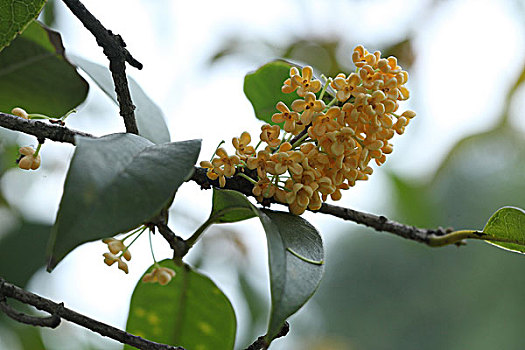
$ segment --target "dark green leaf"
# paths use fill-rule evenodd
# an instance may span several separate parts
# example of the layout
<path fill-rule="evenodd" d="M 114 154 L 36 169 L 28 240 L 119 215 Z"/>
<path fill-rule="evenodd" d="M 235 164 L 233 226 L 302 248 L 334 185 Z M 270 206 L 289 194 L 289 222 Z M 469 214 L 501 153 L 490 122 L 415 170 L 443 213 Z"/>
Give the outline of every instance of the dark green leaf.
<path fill-rule="evenodd" d="M 52 269 L 65 255 L 80 244 L 131 230 L 155 216 L 171 201 L 176 190 L 192 174 L 200 149 L 200 140 L 183 141 L 156 145 L 142 137 L 131 134 L 114 134 L 95 139 L 77 137 L 76 141 L 77 145 L 65 182 L 64 191 L 50 241 L 50 245 L 48 270 Z"/>
<path fill-rule="evenodd" d="M 215 223 L 224 223 L 242 221 L 257 216 L 258 214 L 255 208 L 245 196 L 237 191 L 229 190 L 222 190 L 213 188 L 213 202 L 212 211 L 209 218 Z"/>
<path fill-rule="evenodd" d="M 525 212 L 523 209 L 512 207 L 504 207 L 495 212 L 488 221 L 483 230 L 483 232 L 497 239 L 512 241 L 517 243 L 487 242 L 501 248 L 521 253 L 525 253 Z"/>
<path fill-rule="evenodd" d="M 45 266 L 46 245 L 51 231 L 51 225 L 36 223 L 22 221 L 7 233 L 0 238 L 0 276 L 4 278 L 9 282 L 19 286 L 24 287 L 33 274 L 40 268 Z"/>
<path fill-rule="evenodd" d="M 27 27 L 32 20 L 36 18 L 44 5 L 46 1 L 44 0 L 3 0 L 0 4 L 0 52 L 5 47 L 21 32 Z"/>
<path fill-rule="evenodd" d="M 279 331 L 287 318 L 301 308 L 304 303 L 310 298 L 319 285 L 324 269 L 324 254 L 322 240 L 317 230 L 305 220 L 298 216 L 289 213 L 266 210 L 260 210 L 259 215 L 267 236 L 269 256 L 271 298 L 272 306 L 266 339 L 271 341 Z"/>
<path fill-rule="evenodd" d="M 272 306 L 267 334 L 267 339 L 271 341 L 280 330 L 287 318 L 298 310 L 311 296 L 315 291 L 320 281 L 324 269 L 322 240 L 316 229 L 305 220 L 298 216 L 287 213 L 267 210 L 256 210 L 245 196 L 235 191 L 214 189 L 212 214 L 205 225 L 212 223 L 233 222 L 244 220 L 258 215 L 267 234 L 269 257 L 270 279 Z"/>
<path fill-rule="evenodd" d="M 77 72 L 75 68 L 64 58 L 64 50 L 59 33 L 43 28 L 38 22 L 33 21 L 22 34 L 0 53 L 0 110 L 9 113 L 15 107 L 22 107 L 29 113 L 39 113 L 54 117 L 60 117 L 84 101 L 88 91 L 88 84 Z"/>
<path fill-rule="evenodd" d="M 254 109 L 255 114 L 258 119 L 270 124 L 276 124 L 271 121 L 272 114 L 279 112 L 276 108 L 276 104 L 280 101 L 284 102 L 289 107 L 294 100 L 299 98 L 295 92 L 288 94 L 282 93 L 281 88 L 285 80 L 289 77 L 290 69 L 293 65 L 284 61 L 274 61 L 264 65 L 254 72 L 247 74 L 244 81 L 244 93 L 251 103 Z"/>
<path fill-rule="evenodd" d="M 176 275 L 165 287 L 158 284 L 139 282 L 132 295 L 126 331 L 157 342 L 183 347 L 187 349 L 212 350 L 225 350 L 233 349 L 236 332 L 236 320 L 234 311 L 228 299 L 216 285 L 207 277 L 192 270 L 188 266 L 178 267 L 170 259 L 159 263 L 176 271 Z M 128 345 L 124 349 L 132 349 Z"/>
<path fill-rule="evenodd" d="M 170 136 L 163 113 L 157 105 L 147 96 L 139 85 L 132 78 L 128 76 L 129 86 L 132 99 L 136 107 L 135 114 L 140 135 L 157 144 L 168 142 L 170 141 Z M 118 105 L 118 102 L 114 87 L 114 83 L 108 68 L 89 61 L 77 56 L 72 55 L 68 57 L 71 62 L 88 74 L 99 87 Z"/>

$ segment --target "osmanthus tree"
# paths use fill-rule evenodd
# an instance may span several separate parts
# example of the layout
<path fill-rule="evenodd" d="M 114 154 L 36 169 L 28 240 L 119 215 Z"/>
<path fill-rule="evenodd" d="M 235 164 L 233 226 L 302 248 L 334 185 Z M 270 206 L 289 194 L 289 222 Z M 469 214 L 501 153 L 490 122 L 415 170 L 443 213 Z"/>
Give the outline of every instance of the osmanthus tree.
<path fill-rule="evenodd" d="M 392 141 L 395 135 L 402 135 L 415 113 L 409 110 L 401 111 L 400 103 L 410 97 L 405 85 L 408 75 L 394 57 L 382 58 L 380 51 L 370 52 L 359 45 L 350 56 L 356 68 L 354 72 L 330 77 L 316 74 L 312 68 L 275 60 L 245 76 L 244 92 L 254 107 L 255 116 L 264 122 L 254 147 L 249 131 L 233 138 L 231 153 L 219 144 L 214 154 L 199 162 L 200 140 L 172 142 L 161 112 L 125 73 L 126 63 L 141 70 L 142 66 L 126 49 L 123 39 L 108 30 L 77 0 L 62 0 L 93 35 L 109 60 L 108 69 L 79 57 L 66 56 L 60 35 L 35 20 L 44 5 L 44 0 L 1 0 L 0 7 L 0 126 L 37 137 L 38 147 L 19 144 L 17 166 L 28 171 L 37 170 L 45 157 L 45 142 L 66 142 L 75 145 L 55 223 L 52 227 L 26 225 L 4 239 L 1 246 L 0 309 L 13 320 L 35 326 L 55 327 L 64 319 L 125 344 L 125 348 L 156 349 L 233 349 L 235 342 L 236 318 L 229 300 L 211 280 L 186 263 L 184 257 L 210 225 L 259 218 L 267 237 L 271 300 L 266 333 L 254 341 L 247 349 L 267 349 L 273 340 L 288 333 L 287 318 L 296 312 L 314 293 L 322 278 L 325 260 L 321 236 L 314 226 L 299 216 L 307 210 L 358 223 L 431 246 L 462 245 L 465 239 L 484 240 L 504 249 L 525 253 L 525 210 L 513 207 L 500 208 L 488 221 L 484 228 L 460 231 L 416 228 L 383 217 L 325 203 L 328 198 L 337 201 L 352 187 L 372 176 L 374 166 L 381 166 L 393 150 Z M 34 256 L 46 258 L 49 273 L 73 249 L 87 242 L 102 240 L 109 247 L 102 260 L 127 273 L 133 242 L 141 235 L 159 233 L 173 251 L 173 259 L 157 261 L 146 271 L 133 292 L 125 332 L 70 310 L 62 304 L 40 297 L 15 285 L 24 283 L 40 265 L 40 261 L 25 264 L 26 271 L 11 273 L 8 267 L 15 255 L 27 254 L 30 245 Z M 97 137 L 66 127 L 66 119 L 86 97 L 89 84 L 77 73 L 77 69 L 86 73 L 119 107 L 127 132 Z M 168 210 L 176 197 L 177 190 L 187 182 L 195 182 L 203 188 L 213 190 L 212 209 L 209 217 L 187 240 L 177 236 L 168 226 Z M 12 298 L 50 313 L 50 317 L 38 317 L 17 309 L 9 302 Z M 288 207 L 288 212 L 269 209 L 275 202 Z"/>

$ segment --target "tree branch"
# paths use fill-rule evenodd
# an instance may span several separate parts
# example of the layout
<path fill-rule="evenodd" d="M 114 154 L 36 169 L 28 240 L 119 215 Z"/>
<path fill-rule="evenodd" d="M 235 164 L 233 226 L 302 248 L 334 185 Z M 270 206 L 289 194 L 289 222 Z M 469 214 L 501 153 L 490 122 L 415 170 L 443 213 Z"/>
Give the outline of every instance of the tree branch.
<path fill-rule="evenodd" d="M 247 348 L 244 350 L 261 350 L 266 349 L 270 346 L 265 336 L 261 336 L 256 340 Z M 275 339 L 286 336 L 288 334 L 289 330 L 289 323 L 287 322 L 286 321 L 280 331 L 274 338 Z"/>
<path fill-rule="evenodd" d="M 29 120 L 12 115 L 0 112 L 0 126 L 8 129 L 18 131 L 35 136 L 39 139 L 49 139 L 54 141 L 75 144 L 74 136 L 81 136 L 95 138 L 93 135 L 79 131 L 73 130 L 57 124 L 51 124 L 37 120 Z"/>
<path fill-rule="evenodd" d="M 423 243 L 429 245 L 431 238 L 437 236 L 442 236 L 452 231 L 452 229 L 423 229 L 412 226 L 405 225 L 388 219 L 384 216 L 379 216 L 325 203 L 324 202 L 319 210 L 308 210 L 334 216 L 346 220 L 350 221 L 373 228 L 378 231 L 388 232 L 401 237 Z M 253 196 L 252 192 L 253 184 L 242 177 L 235 176 L 227 179 L 225 188 L 240 192 L 247 196 Z M 206 175 L 207 169 L 196 167 L 191 179 L 193 181 L 200 185 L 202 189 L 208 189 L 212 187 L 220 188 L 218 180 L 210 180 Z M 282 204 L 272 199 L 265 199 L 262 204 L 268 206 L 273 203 Z"/>
<path fill-rule="evenodd" d="M 401 237 L 430 245 L 433 237 L 442 236 L 452 231 L 451 229 L 424 229 L 406 225 L 388 219 L 384 216 L 379 216 L 325 203 L 322 206 L 318 211 L 313 211 L 333 216 L 367 226 L 373 228 L 378 231 L 388 232 Z M 0 113 L 0 126 L 19 131 L 25 132 L 40 138 L 47 138 L 54 141 L 74 143 L 74 135 L 90 137 L 94 136 L 57 125 L 44 123 L 39 121 L 27 120 L 14 116 L 8 114 Z M 238 175 L 228 179 L 224 188 L 234 190 L 242 193 L 247 196 L 253 196 L 252 192 L 253 184 Z M 207 170 L 196 166 L 195 170 L 190 180 L 196 182 L 203 189 L 209 189 L 213 187 L 220 188 L 218 180 L 210 180 L 206 175 Z M 183 250 L 175 236 L 167 226 L 166 223 L 161 224 L 158 229 L 164 237 L 170 244 L 171 248 L 178 247 L 177 251 L 182 252 Z M 273 200 L 265 199 L 263 205 L 268 206 L 273 203 L 279 203 Z M 255 174 L 251 171 L 246 169 L 244 173 L 255 178 Z"/>
<path fill-rule="evenodd" d="M 59 325 L 61 321 L 60 317 L 54 315 L 47 317 L 39 317 L 28 315 L 24 313 L 18 311 L 11 307 L 7 302 L 6 298 L 0 293 L 0 311 L 4 312 L 7 316 L 16 321 L 22 323 L 34 326 L 46 327 L 55 328 Z"/>
<path fill-rule="evenodd" d="M 46 311 L 58 319 L 62 318 L 95 332 L 124 344 L 130 345 L 139 349 L 156 350 L 185 350 L 181 347 L 177 347 L 150 341 L 126 332 L 114 327 L 95 320 L 64 307 L 63 303 L 59 304 L 18 287 L 5 281 L 4 279 L 0 277 L 0 295 L 18 300 L 24 304 L 31 305 L 40 310 Z"/>
<path fill-rule="evenodd" d="M 71 11 L 95 37 L 98 45 L 103 48 L 103 51 L 110 63 L 109 68 L 112 74 L 116 94 L 120 109 L 120 114 L 123 118 L 127 133 L 139 134 L 134 113 L 135 106 L 133 104 L 128 85 L 127 77 L 125 71 L 126 67 L 124 63 L 128 62 L 132 66 L 138 69 L 142 69 L 142 64 L 132 57 L 126 47 L 125 43 L 120 35 L 116 35 L 104 27 L 98 19 L 93 16 L 79 0 L 62 0 Z"/>

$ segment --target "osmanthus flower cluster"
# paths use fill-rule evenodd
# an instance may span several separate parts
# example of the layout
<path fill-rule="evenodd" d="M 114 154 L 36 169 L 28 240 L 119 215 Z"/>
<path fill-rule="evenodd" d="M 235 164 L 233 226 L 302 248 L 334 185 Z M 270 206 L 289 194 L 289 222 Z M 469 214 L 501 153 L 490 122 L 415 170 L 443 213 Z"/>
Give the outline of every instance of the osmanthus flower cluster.
<path fill-rule="evenodd" d="M 122 239 L 117 239 L 112 237 L 103 239 L 102 242 L 106 244 L 109 251 L 103 254 L 105 264 L 111 266 L 116 263 L 117 263 L 118 268 L 127 274 L 130 272 L 127 264 L 124 260 L 129 262 L 131 259 L 131 254 L 129 250 L 130 246 L 137 240 L 148 227 L 146 225 L 142 225 Z M 172 269 L 160 266 L 155 259 L 153 252 L 153 248 L 151 244 L 151 230 L 149 231 L 150 247 L 154 263 L 154 269 L 149 273 L 145 274 L 142 280 L 144 282 L 158 283 L 162 285 L 168 284 L 175 275 L 175 273 Z M 127 245 L 124 242 L 133 236 L 135 236 L 131 242 Z"/>
<path fill-rule="evenodd" d="M 399 113 L 399 102 L 409 98 L 409 91 L 405 86 L 409 74 L 399 66 L 395 57 L 382 58 L 379 51 L 370 54 L 363 46 L 357 46 L 351 56 L 357 70 L 347 76 L 341 72 L 334 78 L 328 78 L 324 86 L 314 78 L 312 68 L 307 66 L 301 70 L 295 67 L 290 68 L 290 77 L 284 81 L 282 92 L 291 93 L 295 91 L 300 98 L 292 102 L 290 106 L 280 101 L 276 106 L 277 112 L 272 117 L 273 123 L 282 123 L 282 129 L 277 125 L 266 124 L 261 127 L 260 142 L 267 145 L 261 150 L 250 146 L 251 136 L 246 131 L 232 142 L 235 149 L 235 155 L 229 155 L 224 148 L 218 148 L 212 161 L 201 161 L 201 166 L 208 169 L 207 176 L 213 180 L 218 178 L 221 187 L 225 186 L 226 178 L 236 174 L 247 178 L 254 183 L 253 193 L 260 202 L 265 198 L 271 198 L 288 205 L 290 212 L 300 215 L 307 209 L 317 210 L 328 197 L 338 201 L 342 195 L 341 191 L 349 189 L 360 180 L 367 180 L 373 172 L 371 161 L 380 167 L 393 150 L 391 140 L 395 134 L 402 134 L 415 113 L 409 110 Z M 325 105 L 324 98 L 329 85 L 334 91 L 333 99 Z M 245 168 L 257 171 L 257 179 L 252 179 L 244 173 Z"/>
<path fill-rule="evenodd" d="M 40 167 L 41 163 L 41 158 L 39 153 L 42 145 L 43 144 L 39 143 L 36 150 L 29 146 L 24 146 L 19 149 L 20 157 L 17 161 L 19 168 L 25 170 L 36 170 Z M 57 124 L 64 125 L 64 120 L 71 114 L 77 111 L 74 109 L 69 111 L 63 116 L 59 118 L 55 118 L 51 117 L 41 114 L 34 114 L 36 113 L 29 114 L 22 108 L 18 107 L 14 107 L 11 112 L 13 115 L 26 120 L 35 119 L 45 119 L 53 123 Z"/>

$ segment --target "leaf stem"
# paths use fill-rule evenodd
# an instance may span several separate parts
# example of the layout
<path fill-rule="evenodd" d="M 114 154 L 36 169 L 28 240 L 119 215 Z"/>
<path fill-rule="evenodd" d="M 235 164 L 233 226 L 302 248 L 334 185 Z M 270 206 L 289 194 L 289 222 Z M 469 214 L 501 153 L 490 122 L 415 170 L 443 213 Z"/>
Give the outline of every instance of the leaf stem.
<path fill-rule="evenodd" d="M 244 178 L 249 181 L 253 184 L 256 185 L 257 183 L 257 181 L 256 181 L 250 177 L 243 173 L 240 173 L 236 174 L 236 175 Z"/>
<path fill-rule="evenodd" d="M 215 222 L 215 216 L 210 216 L 192 235 L 191 237 L 186 240 L 186 243 L 188 247 L 188 249 L 191 248 L 204 232 L 205 230 Z"/>
<path fill-rule="evenodd" d="M 60 120 L 63 121 L 70 115 L 77 112 L 77 110 L 73 108 L 61 117 Z"/>
<path fill-rule="evenodd" d="M 440 236 L 433 235 L 429 235 L 427 245 L 434 247 L 438 247 L 447 245 L 452 244 L 461 244 L 460 242 L 465 239 L 471 238 L 476 239 L 484 239 L 484 240 L 488 238 L 486 234 L 482 232 L 474 230 L 459 230 L 461 231 L 456 231 Z"/>

